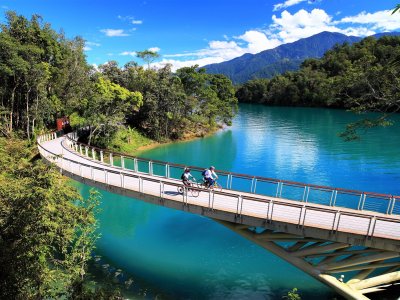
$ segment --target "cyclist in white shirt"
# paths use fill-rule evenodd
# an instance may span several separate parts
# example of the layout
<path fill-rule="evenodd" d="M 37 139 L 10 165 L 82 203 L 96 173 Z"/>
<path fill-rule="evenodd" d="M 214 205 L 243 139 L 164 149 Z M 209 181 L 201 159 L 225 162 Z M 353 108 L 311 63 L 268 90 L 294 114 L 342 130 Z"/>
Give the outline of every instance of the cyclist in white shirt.
<path fill-rule="evenodd" d="M 192 182 L 190 180 L 191 177 L 193 181 L 194 180 L 196 179 L 191 175 L 190 170 L 190 168 L 185 168 L 183 174 L 181 176 L 182 181 L 185 186 L 191 186 L 192 184 Z"/>
<path fill-rule="evenodd" d="M 210 168 L 206 170 L 204 176 L 204 180 L 208 183 L 208 187 L 212 186 L 214 183 L 218 178 L 217 174 L 215 172 L 215 168 L 214 166 L 210 166 Z"/>

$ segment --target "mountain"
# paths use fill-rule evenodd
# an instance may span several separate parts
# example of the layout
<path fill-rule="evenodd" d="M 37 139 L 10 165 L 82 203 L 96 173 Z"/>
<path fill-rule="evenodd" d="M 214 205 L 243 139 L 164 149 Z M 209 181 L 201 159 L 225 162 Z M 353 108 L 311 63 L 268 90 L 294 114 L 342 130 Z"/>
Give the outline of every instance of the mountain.
<path fill-rule="evenodd" d="M 242 83 L 255 78 L 269 78 L 287 71 L 297 70 L 302 62 L 308 58 L 321 58 L 325 52 L 330 49 L 336 44 L 348 43 L 352 43 L 360 41 L 362 37 L 348 36 L 340 33 L 328 32 L 322 32 L 310 37 L 301 39 L 295 42 L 281 45 L 273 49 L 263 51 L 256 54 L 245 54 L 240 57 L 224 62 L 216 64 L 211 64 L 203 67 L 207 73 L 218 74 L 223 74 L 229 77 L 234 84 Z"/>

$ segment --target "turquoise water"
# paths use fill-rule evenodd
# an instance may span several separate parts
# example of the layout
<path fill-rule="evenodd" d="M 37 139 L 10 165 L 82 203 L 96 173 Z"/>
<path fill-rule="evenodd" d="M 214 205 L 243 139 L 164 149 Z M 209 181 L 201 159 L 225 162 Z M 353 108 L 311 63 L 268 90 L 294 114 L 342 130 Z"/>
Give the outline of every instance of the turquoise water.
<path fill-rule="evenodd" d="M 332 299 L 336 295 L 317 281 L 283 261 L 218 224 L 206 218 L 145 203 L 137 200 L 102 192 L 103 196 L 99 218 L 101 237 L 97 244 L 96 254 L 100 256 L 97 267 L 113 279 L 122 283 L 121 287 L 129 298 L 143 299 L 281 299 L 286 292 L 294 287 L 299 288 L 303 299 Z M 302 108 L 269 107 L 254 105 L 241 105 L 239 114 L 231 126 L 210 137 L 162 146 L 142 153 L 143 157 L 178 163 L 205 167 L 213 165 L 222 170 L 322 185 L 400 195 L 400 118 L 395 116 L 396 125 L 385 128 L 373 129 L 358 142 L 344 142 L 336 134 L 343 130 L 346 123 L 358 119 L 353 114 L 338 110 Z M 87 195 L 88 187 L 78 184 L 82 194 Z"/>

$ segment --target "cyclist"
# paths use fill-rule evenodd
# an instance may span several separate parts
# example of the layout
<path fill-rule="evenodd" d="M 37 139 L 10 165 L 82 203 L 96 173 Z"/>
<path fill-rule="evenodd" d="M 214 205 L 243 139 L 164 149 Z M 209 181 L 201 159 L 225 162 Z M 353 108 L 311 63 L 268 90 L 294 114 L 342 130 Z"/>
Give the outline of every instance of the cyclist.
<path fill-rule="evenodd" d="M 190 168 L 185 168 L 184 171 L 181 176 L 182 181 L 185 186 L 191 186 L 192 184 L 192 182 L 190 180 L 191 177 L 194 181 L 196 179 L 191 175 L 190 170 Z"/>
<path fill-rule="evenodd" d="M 213 185 L 218 178 L 217 174 L 215 172 L 215 168 L 214 166 L 210 166 L 210 168 L 206 170 L 205 170 L 204 174 L 204 178 L 203 178 L 207 185 L 207 187 L 209 187 L 213 186 Z"/>

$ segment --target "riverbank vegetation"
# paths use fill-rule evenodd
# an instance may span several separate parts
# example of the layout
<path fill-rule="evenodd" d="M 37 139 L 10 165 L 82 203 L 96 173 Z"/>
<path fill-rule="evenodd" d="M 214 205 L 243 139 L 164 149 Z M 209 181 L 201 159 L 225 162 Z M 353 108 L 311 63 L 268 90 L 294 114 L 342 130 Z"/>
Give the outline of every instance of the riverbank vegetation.
<path fill-rule="evenodd" d="M 206 134 L 225 124 L 230 124 L 237 110 L 237 101 L 232 83 L 223 75 L 209 75 L 196 67 L 184 68 L 172 73 L 171 67 L 167 65 L 157 70 L 150 68 L 151 59 L 158 54 L 147 51 L 138 52 L 138 56 L 149 64 L 147 70 L 133 61 L 120 68 L 116 62 L 109 62 L 96 68 L 87 64 L 84 52 L 85 41 L 78 37 L 69 40 L 63 33 L 57 33 L 36 14 L 28 19 L 14 12 L 6 12 L 6 24 L 0 24 L 0 262 L 0 299 L 119 299 L 119 292 L 101 290 L 94 284 L 88 285 L 87 267 L 95 244 L 97 223 L 95 217 L 99 200 L 97 194 L 93 194 L 87 199 L 81 198 L 78 192 L 58 173 L 39 159 L 35 141 L 38 134 L 55 129 L 57 118 L 68 116 L 72 125 L 78 126 L 90 124 L 91 128 L 86 142 L 103 147 L 111 147 L 117 150 L 131 152 L 144 145 Z"/>
<path fill-rule="evenodd" d="M 31 141 L 37 133 L 44 129 L 54 127 L 56 117 L 71 116 L 71 124 L 91 124 L 91 130 L 87 142 L 100 146 L 107 146 L 118 131 L 127 128 L 134 128 L 143 135 L 158 142 L 179 139 L 187 135 L 201 136 L 224 124 L 230 124 L 237 109 L 237 101 L 233 85 L 225 76 L 207 74 L 196 66 L 185 68 L 172 72 L 169 64 L 157 70 L 140 66 L 135 62 L 130 62 L 121 67 L 114 61 L 103 64 L 96 69 L 88 65 L 83 51 L 85 43 L 81 38 L 68 39 L 61 33 L 57 33 L 38 16 L 34 15 L 30 20 L 13 12 L 7 12 L 7 24 L 1 24 L 0 39 L 0 80 L 2 84 L 0 90 L 0 109 L 1 131 L 3 135 L 10 136 L 15 133 Z M 157 54 L 141 51 L 139 57 L 148 62 Z"/>
<path fill-rule="evenodd" d="M 400 75 L 397 61 L 400 56 L 400 36 L 384 36 L 379 39 L 368 37 L 357 43 L 337 45 L 331 50 L 327 51 L 321 59 L 308 59 L 303 62 L 299 71 L 291 72 L 276 76 L 270 79 L 257 79 L 249 81 L 238 88 L 236 94 L 239 102 L 256 103 L 271 105 L 322 107 L 349 109 L 357 113 L 370 112 L 378 112 L 383 113 L 377 119 L 362 120 L 356 124 L 350 124 L 348 128 L 347 137 L 355 137 L 357 128 L 390 124 L 386 115 L 399 111 L 400 107 Z"/>

